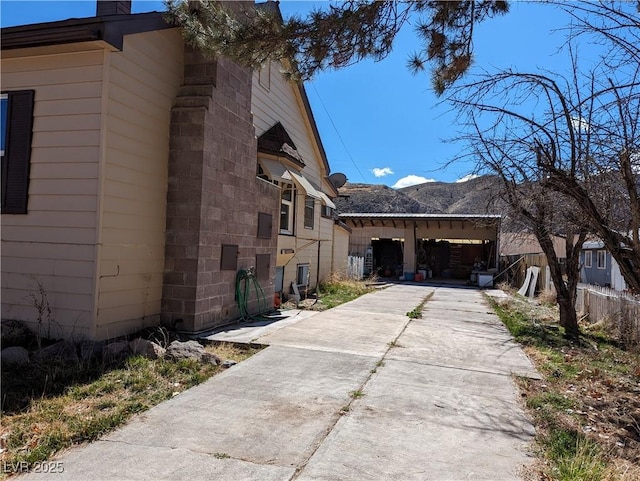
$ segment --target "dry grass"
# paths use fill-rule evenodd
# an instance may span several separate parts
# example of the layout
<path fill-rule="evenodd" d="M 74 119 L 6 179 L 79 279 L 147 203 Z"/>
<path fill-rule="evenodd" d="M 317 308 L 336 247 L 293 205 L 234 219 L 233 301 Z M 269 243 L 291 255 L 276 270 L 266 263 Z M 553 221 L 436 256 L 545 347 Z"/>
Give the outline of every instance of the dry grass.
<path fill-rule="evenodd" d="M 0 430 L 3 451 L 0 455 L 0 461 L 4 467 L 30 466 L 44 461 L 60 450 L 85 442 L 89 442 L 124 424 L 136 413 L 144 411 L 219 373 L 223 368 L 193 360 L 173 361 L 161 359 L 152 360 L 136 355 L 116 365 L 103 366 L 100 375 L 91 374 L 88 380 L 78 382 L 78 372 L 68 378 L 66 387 L 49 392 L 32 393 L 25 391 L 24 395 L 29 397 L 26 408 L 18 410 L 3 410 L 2 423 Z M 239 362 L 253 355 L 258 349 L 235 347 L 232 343 L 205 347 L 222 359 L 228 359 Z M 3 382 L 13 376 L 30 376 L 23 367 L 13 371 L 3 368 Z M 60 367 L 31 365 L 26 370 L 48 369 L 52 370 Z M 86 369 L 96 370 L 96 366 L 75 365 L 75 371 Z M 0 473 L 1 478 L 13 473 Z"/>
<path fill-rule="evenodd" d="M 306 299 L 297 304 L 287 303 L 282 307 L 289 308 L 297 308 L 320 311 L 332 308 L 338 305 L 348 302 L 374 290 L 369 284 L 373 281 L 370 279 L 360 281 L 346 278 L 340 274 L 333 274 L 320 284 L 315 300 L 312 298 Z"/>
<path fill-rule="evenodd" d="M 566 340 L 557 324 L 557 314 L 554 307 L 521 299 L 514 299 L 494 307 L 516 339 L 523 344 L 525 350 L 543 376 L 544 380 L 518 379 L 523 400 L 535 423 L 540 460 L 529 473 L 529 479 L 573 481 L 628 481 L 640 479 L 640 353 L 620 349 L 618 344 L 595 326 L 582 326 L 583 334 L 579 343 Z"/>

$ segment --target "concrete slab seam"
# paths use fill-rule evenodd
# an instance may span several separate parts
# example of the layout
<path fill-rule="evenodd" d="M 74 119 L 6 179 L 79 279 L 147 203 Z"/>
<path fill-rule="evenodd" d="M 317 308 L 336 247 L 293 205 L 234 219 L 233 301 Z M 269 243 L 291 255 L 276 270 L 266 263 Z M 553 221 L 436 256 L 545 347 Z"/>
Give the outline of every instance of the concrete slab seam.
<path fill-rule="evenodd" d="M 358 399 L 352 395 L 351 399 L 347 405 L 343 407 L 336 417 L 333 423 L 327 428 L 324 436 L 320 440 L 304 462 L 297 466 L 295 471 L 289 481 L 295 481 L 302 473 L 309 462 L 338 423 L 343 413 L 350 410 L 351 405 Z M 355 392 L 362 392 L 373 376 L 376 372 L 377 368 L 383 363 L 385 358 L 391 349 L 396 345 L 398 340 L 406 330 L 408 326 L 413 320 L 412 318 L 408 318 L 400 333 L 396 336 L 394 340 L 389 343 L 385 351 L 374 367 L 359 388 Z M 423 298 L 423 300 L 416 307 L 424 306 L 434 295 L 436 288 Z"/>
<path fill-rule="evenodd" d="M 193 453 L 207 455 L 219 459 L 225 459 L 227 458 L 257 466 L 277 466 L 276 464 L 272 464 L 268 462 L 264 463 L 261 463 L 240 457 L 234 457 L 218 451 L 211 451 L 173 446 L 164 446 L 171 450 L 181 450 Z M 153 448 L 164 447 L 151 444 L 132 443 L 121 440 L 100 439 L 95 442 L 98 443 L 103 443 L 120 444 L 134 447 Z"/>

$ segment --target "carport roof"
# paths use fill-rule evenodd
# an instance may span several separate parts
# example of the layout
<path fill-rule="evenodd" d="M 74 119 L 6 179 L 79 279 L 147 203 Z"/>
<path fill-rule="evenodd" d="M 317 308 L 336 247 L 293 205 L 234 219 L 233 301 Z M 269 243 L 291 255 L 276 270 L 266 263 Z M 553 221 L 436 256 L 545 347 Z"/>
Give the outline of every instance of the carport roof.
<path fill-rule="evenodd" d="M 417 225 L 421 220 L 427 223 L 431 222 L 440 222 L 465 221 L 486 226 L 499 226 L 502 215 L 486 214 L 488 215 L 468 214 L 434 214 L 412 213 L 342 213 L 339 218 L 346 222 L 350 222 L 354 224 L 358 223 L 362 226 L 364 221 L 371 224 L 385 226 L 387 222 L 391 223 L 395 226 L 395 221 L 400 221 L 404 223 L 410 221 Z"/>
<path fill-rule="evenodd" d="M 401 219 L 418 219 L 441 220 L 446 220 L 453 219 L 458 220 L 462 219 L 466 220 L 481 219 L 501 219 L 502 215 L 488 214 L 484 215 L 472 214 L 436 214 L 414 213 L 341 213 L 339 217 L 346 218 L 378 218 Z"/>
<path fill-rule="evenodd" d="M 492 214 L 483 215 L 473 214 L 433 214 L 411 213 L 343 213 L 338 217 L 351 227 L 356 228 L 374 229 L 381 228 L 408 229 L 413 228 L 418 230 L 421 235 L 430 235 L 434 238 L 479 239 L 489 239 L 496 240 L 499 235 L 501 216 Z"/>

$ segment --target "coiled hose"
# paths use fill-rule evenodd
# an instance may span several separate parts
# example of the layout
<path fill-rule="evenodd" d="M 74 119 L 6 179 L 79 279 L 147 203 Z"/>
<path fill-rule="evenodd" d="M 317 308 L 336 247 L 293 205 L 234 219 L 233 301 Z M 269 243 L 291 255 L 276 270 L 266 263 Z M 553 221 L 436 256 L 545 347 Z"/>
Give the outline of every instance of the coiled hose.
<path fill-rule="evenodd" d="M 242 320 L 257 320 L 261 318 L 260 314 L 267 311 L 268 307 L 265 294 L 256 277 L 254 267 L 248 269 L 238 271 L 236 278 L 236 298 Z M 249 305 L 252 288 L 255 292 L 258 303 L 258 316 L 249 313 Z"/>

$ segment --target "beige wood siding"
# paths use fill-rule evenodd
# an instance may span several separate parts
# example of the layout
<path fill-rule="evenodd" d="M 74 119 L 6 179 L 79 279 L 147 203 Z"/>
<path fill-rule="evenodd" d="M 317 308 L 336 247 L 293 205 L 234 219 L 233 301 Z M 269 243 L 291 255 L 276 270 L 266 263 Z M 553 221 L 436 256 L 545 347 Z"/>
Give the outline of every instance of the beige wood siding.
<path fill-rule="evenodd" d="M 126 36 L 122 52 L 111 52 L 108 57 L 109 73 L 106 106 L 105 155 L 101 204 L 98 295 L 97 302 L 97 338 L 110 338 L 142 327 L 157 321 L 161 306 L 165 238 L 166 204 L 170 114 L 172 103 L 182 82 L 183 54 L 182 42 L 176 30 L 163 30 Z"/>
<path fill-rule="evenodd" d="M 98 49 L 80 52 L 36 55 L 24 58 L 13 50 L 11 58 L 2 58 L 1 73 L 2 90 L 35 89 L 34 117 L 28 208 L 27 215 L 2 215 L 2 317 L 27 321 L 37 330 L 38 314 L 35 304 L 49 303 L 52 314 L 41 317 L 44 334 L 79 339 L 93 336 L 93 310 L 98 181 L 100 150 L 101 108 L 104 51 Z M 42 285 L 45 299 L 38 292 L 38 284 Z"/>
<path fill-rule="evenodd" d="M 256 135 L 259 136 L 279 121 L 289 134 L 306 164 L 302 173 L 318 187 L 322 186 L 323 176 L 328 173 L 323 172 L 322 161 L 311 128 L 311 124 L 305 113 L 304 106 L 296 85 L 287 81 L 280 72 L 279 64 L 272 62 L 270 66 L 270 89 L 265 88 L 260 84 L 257 70 L 254 74 L 252 93 L 252 108 L 256 130 Z"/>
<path fill-rule="evenodd" d="M 252 109 L 257 136 L 259 136 L 279 121 L 291 137 L 306 164 L 301 173 L 318 188 L 322 188 L 326 193 L 324 177 L 328 174 L 325 170 L 322 158 L 297 86 L 286 81 L 281 74 L 279 63 L 270 63 L 269 83 L 265 81 L 265 71 L 254 73 L 252 95 Z M 315 288 L 318 278 L 321 282 L 331 273 L 333 248 L 333 220 L 320 217 L 321 202 L 316 199 L 314 229 L 304 228 L 304 206 L 305 192 L 298 186 L 296 190 L 295 219 L 295 236 L 278 235 L 278 253 L 283 249 L 295 249 L 295 255 L 285 267 L 283 287 L 285 294 L 289 293 L 291 283 L 296 282 L 297 264 L 309 264 L 309 280 L 311 288 Z"/>
<path fill-rule="evenodd" d="M 334 223 L 333 230 L 334 234 L 333 241 L 333 249 L 332 268 L 333 272 L 342 275 L 346 275 L 348 255 L 349 255 L 349 245 L 350 233 L 345 229 L 335 224 Z"/>

